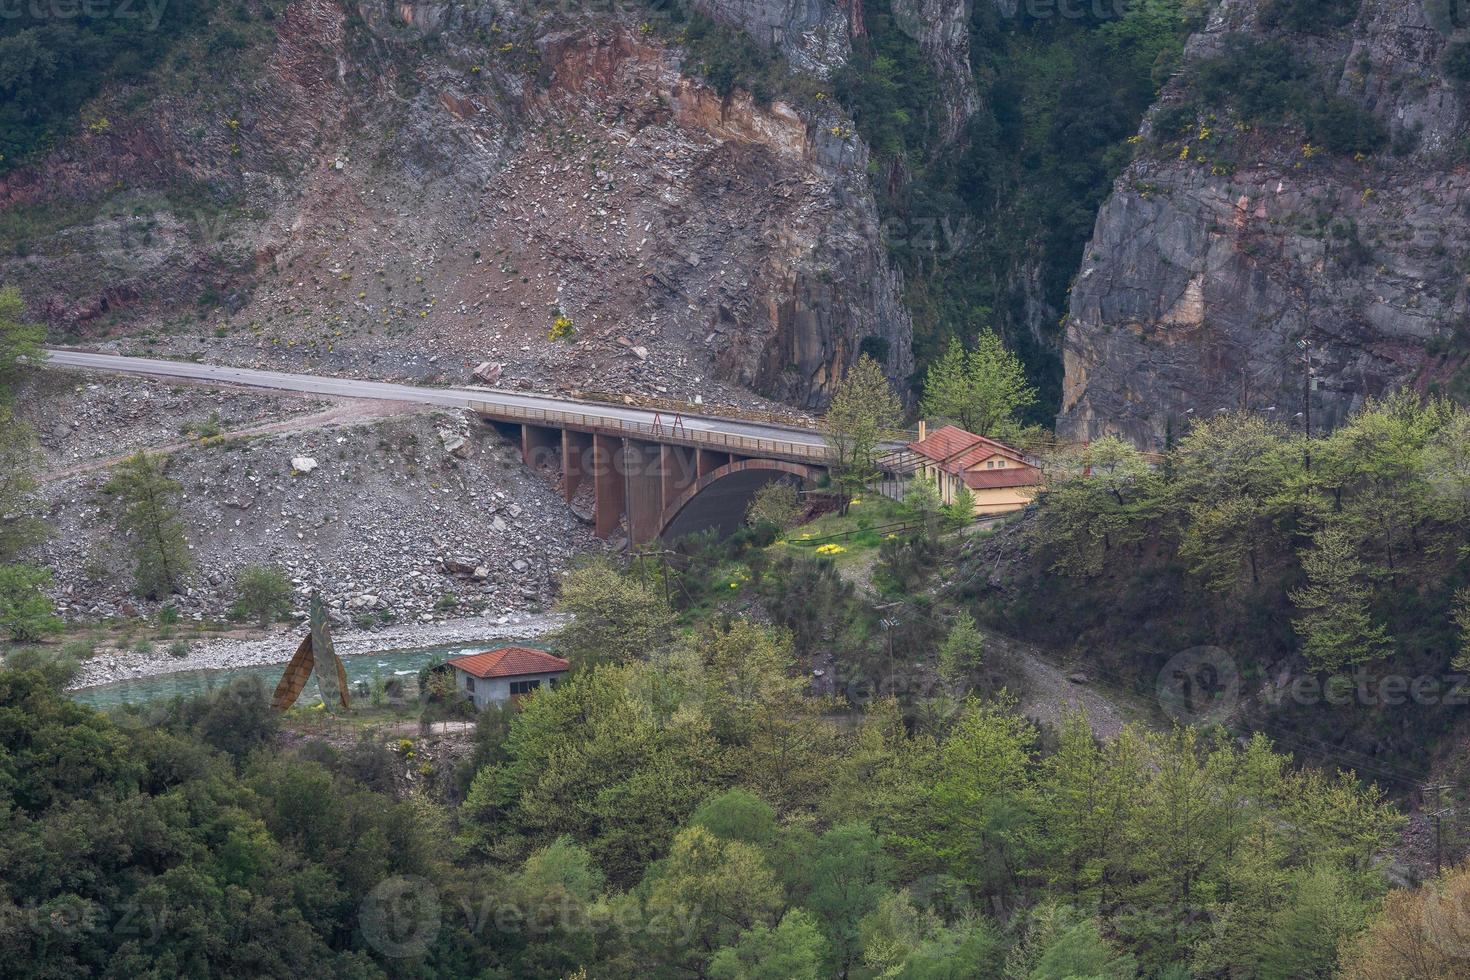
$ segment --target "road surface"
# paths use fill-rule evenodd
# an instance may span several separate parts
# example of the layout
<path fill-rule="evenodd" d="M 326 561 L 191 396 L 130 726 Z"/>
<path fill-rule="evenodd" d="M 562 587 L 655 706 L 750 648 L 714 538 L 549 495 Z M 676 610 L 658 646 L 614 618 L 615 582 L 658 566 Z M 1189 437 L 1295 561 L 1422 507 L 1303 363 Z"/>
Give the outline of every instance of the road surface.
<path fill-rule="evenodd" d="M 525 412 L 541 411 L 583 415 L 591 424 L 613 429 L 649 429 L 657 424 L 667 434 L 674 423 L 668 412 L 487 388 L 441 388 L 272 371 L 189 362 L 49 348 L 47 363 L 51 366 L 264 388 L 327 396 L 405 402 L 479 411 L 483 414 L 519 421 Z M 679 417 L 690 441 L 716 444 L 722 437 L 734 440 L 771 440 L 790 447 L 787 453 L 825 460 L 829 447 L 820 432 L 809 429 L 732 419 L 684 414 Z"/>

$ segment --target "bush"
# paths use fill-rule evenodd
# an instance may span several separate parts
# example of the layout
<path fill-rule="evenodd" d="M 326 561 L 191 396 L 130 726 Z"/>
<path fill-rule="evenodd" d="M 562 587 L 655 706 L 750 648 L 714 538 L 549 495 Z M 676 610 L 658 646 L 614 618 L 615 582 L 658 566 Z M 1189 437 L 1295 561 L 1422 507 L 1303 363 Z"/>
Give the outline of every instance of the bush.
<path fill-rule="evenodd" d="M 0 630 L 15 642 L 30 642 L 61 629 L 62 623 L 53 613 L 53 605 L 44 590 L 51 585 L 52 577 L 48 570 L 26 565 L 0 566 Z"/>
<path fill-rule="evenodd" d="M 786 480 L 776 480 L 760 488 L 751 501 L 746 511 L 746 523 L 753 528 L 766 524 L 783 531 L 795 526 L 800 520 L 804 513 L 796 487 Z"/>
<path fill-rule="evenodd" d="M 1333 29 L 1345 26 L 1355 20 L 1360 6 L 1360 0 L 1267 0 L 1261 7 L 1260 22 L 1267 27 L 1284 27 L 1292 31 L 1311 34 L 1325 33 Z"/>
<path fill-rule="evenodd" d="M 1309 74 L 1285 41 L 1254 42 L 1233 38 L 1220 56 L 1199 62 L 1191 72 L 1190 83 L 1196 93 L 1211 104 L 1232 103 L 1245 121 L 1278 122 L 1291 113 L 1302 110 L 1311 100 L 1303 85 Z"/>
<path fill-rule="evenodd" d="M 1350 100 L 1338 97 L 1330 97 L 1318 102 L 1307 111 L 1305 121 L 1309 139 L 1335 153 L 1344 154 L 1370 154 L 1381 148 L 1387 141 L 1387 134 L 1383 126 L 1373 114 Z"/>
<path fill-rule="evenodd" d="M 1461 84 L 1470 83 L 1470 41 L 1458 41 L 1448 45 L 1442 55 L 1441 66 L 1447 78 Z"/>
<path fill-rule="evenodd" d="M 231 611 L 231 617 L 238 619 L 252 619 L 265 626 L 289 613 L 291 609 L 291 585 L 284 573 L 273 567 L 252 565 L 243 568 L 236 578 L 236 588 L 238 597 Z"/>

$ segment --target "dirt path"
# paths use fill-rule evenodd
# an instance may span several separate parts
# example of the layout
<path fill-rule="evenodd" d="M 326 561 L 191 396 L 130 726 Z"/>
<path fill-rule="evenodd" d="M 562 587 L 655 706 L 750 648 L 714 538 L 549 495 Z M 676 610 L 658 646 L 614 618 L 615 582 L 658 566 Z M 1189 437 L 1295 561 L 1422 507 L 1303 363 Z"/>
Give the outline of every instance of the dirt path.
<path fill-rule="evenodd" d="M 232 439 L 281 434 L 354 424 L 373 419 L 428 410 L 426 406 L 397 402 L 350 399 L 344 399 L 321 411 L 296 416 L 273 422 L 250 425 L 222 432 L 218 439 Z M 42 473 L 37 479 L 42 483 L 58 481 L 114 466 L 135 454 L 126 453 L 88 460 Z M 200 444 L 198 440 L 183 440 L 146 448 L 147 453 L 165 455 Z"/>
<path fill-rule="evenodd" d="M 1066 714 L 1081 709 L 1085 712 L 1095 735 L 1102 740 L 1114 739 L 1128 722 L 1153 723 L 1145 706 L 1115 692 L 1100 690 L 1089 682 L 1078 683 L 1067 678 L 1074 671 L 1052 662 L 1033 646 L 983 629 L 986 654 L 998 653 L 1008 658 L 1022 673 L 1026 690 L 1019 706 L 1023 714 L 1039 723 L 1058 726 Z"/>

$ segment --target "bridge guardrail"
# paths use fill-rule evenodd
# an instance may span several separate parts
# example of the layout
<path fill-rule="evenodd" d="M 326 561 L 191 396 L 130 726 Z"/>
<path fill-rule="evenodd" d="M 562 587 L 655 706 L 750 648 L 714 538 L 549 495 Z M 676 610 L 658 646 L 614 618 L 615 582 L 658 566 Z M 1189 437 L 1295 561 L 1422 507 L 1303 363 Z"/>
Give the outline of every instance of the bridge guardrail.
<path fill-rule="evenodd" d="M 509 421 L 536 422 L 593 430 L 610 429 L 626 435 L 640 435 L 652 437 L 656 441 L 671 441 L 759 455 L 766 454 L 785 456 L 822 463 L 828 462 L 833 452 L 829 446 L 775 439 L 758 438 L 684 427 L 622 420 L 582 413 L 501 405 L 472 401 L 468 407 L 479 414 Z"/>

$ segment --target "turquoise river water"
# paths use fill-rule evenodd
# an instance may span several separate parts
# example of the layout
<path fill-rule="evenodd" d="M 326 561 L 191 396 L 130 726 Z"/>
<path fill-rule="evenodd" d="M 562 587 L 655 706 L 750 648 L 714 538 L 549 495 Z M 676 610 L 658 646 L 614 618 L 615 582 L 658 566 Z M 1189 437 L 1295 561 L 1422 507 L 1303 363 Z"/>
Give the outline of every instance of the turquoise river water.
<path fill-rule="evenodd" d="M 127 704 L 137 704 L 169 699 L 176 696 L 193 697 L 219 689 L 240 678 L 256 677 L 271 691 L 285 670 L 285 663 L 244 668 L 212 670 L 190 670 L 126 680 L 75 690 L 69 694 L 76 701 L 102 710 Z M 351 691 L 356 695 L 358 683 L 370 681 L 376 672 L 386 680 L 394 676 L 415 677 L 423 666 L 429 662 L 508 645 L 542 647 L 538 642 L 502 638 L 473 645 L 461 643 L 346 656 L 342 657 Z M 301 704 L 319 703 L 320 699 L 315 683 L 309 682 L 301 697 Z"/>

